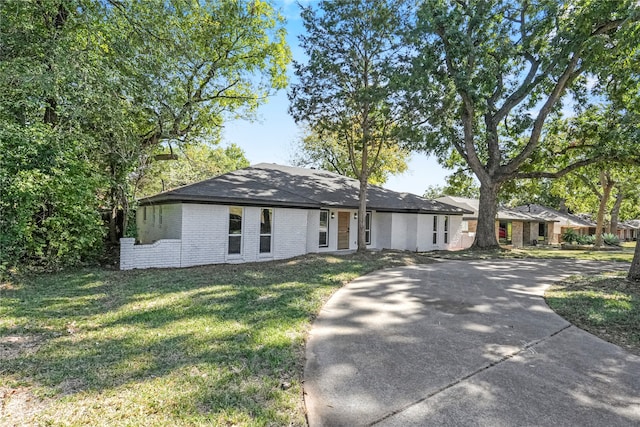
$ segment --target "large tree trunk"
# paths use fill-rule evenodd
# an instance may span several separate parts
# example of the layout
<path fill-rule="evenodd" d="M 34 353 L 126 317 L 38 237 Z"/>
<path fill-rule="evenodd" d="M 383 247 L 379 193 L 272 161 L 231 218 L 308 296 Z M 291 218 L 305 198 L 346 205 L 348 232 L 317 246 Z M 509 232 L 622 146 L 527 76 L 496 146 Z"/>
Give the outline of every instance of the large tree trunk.
<path fill-rule="evenodd" d="M 601 194 L 599 207 L 597 215 L 596 235 L 595 246 L 598 247 L 603 247 L 603 236 L 604 216 L 606 208 L 610 195 L 612 188 L 615 183 L 610 180 L 608 174 L 602 171 L 600 179 L 602 187 L 602 194 Z"/>
<path fill-rule="evenodd" d="M 114 244 L 118 242 L 117 235 L 117 229 L 118 207 L 118 202 L 117 189 L 113 188 L 111 190 L 110 204 L 109 223 L 109 239 L 110 243 Z"/>
<path fill-rule="evenodd" d="M 619 213 L 624 196 L 622 192 L 618 188 L 614 205 L 611 211 L 611 218 L 608 232 L 615 234 L 617 234 L 618 223 L 619 221 Z"/>
<path fill-rule="evenodd" d="M 637 241 L 633 259 L 631 264 L 627 278 L 633 281 L 640 282 L 640 241 Z"/>
<path fill-rule="evenodd" d="M 495 225 L 497 214 L 497 200 L 500 184 L 491 182 L 489 183 L 481 183 L 478 216 L 478 221 L 475 239 L 471 249 L 495 249 L 500 247 L 496 236 Z"/>

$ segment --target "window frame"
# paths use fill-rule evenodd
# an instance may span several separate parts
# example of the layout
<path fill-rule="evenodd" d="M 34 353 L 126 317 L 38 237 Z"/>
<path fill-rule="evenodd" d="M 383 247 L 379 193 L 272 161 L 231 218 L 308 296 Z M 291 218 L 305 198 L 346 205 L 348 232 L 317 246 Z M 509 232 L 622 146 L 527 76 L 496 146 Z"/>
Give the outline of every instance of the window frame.
<path fill-rule="evenodd" d="M 365 244 L 370 245 L 372 241 L 372 226 L 371 228 L 372 222 L 372 211 L 367 211 L 365 217 Z"/>
<path fill-rule="evenodd" d="M 242 256 L 243 250 L 243 225 L 245 213 L 243 207 L 237 206 L 229 206 L 228 211 L 228 223 L 227 221 L 228 228 L 227 251 L 227 256 Z M 235 214 L 231 212 L 237 209 L 241 210 L 240 211 L 240 233 L 232 233 L 231 224 L 232 226 L 231 220 L 232 220 L 231 216 Z M 238 252 L 231 252 L 231 238 L 238 238 L 240 242 Z"/>
<path fill-rule="evenodd" d="M 146 222 L 147 220 L 147 206 L 144 206 L 143 209 L 143 222 Z"/>
<path fill-rule="evenodd" d="M 498 242 L 502 244 L 509 245 L 513 244 L 512 228 L 513 228 L 511 220 L 498 220 Z M 500 237 L 500 232 L 503 228 L 504 230 L 505 237 Z M 503 226 L 504 223 L 504 228 Z"/>
<path fill-rule="evenodd" d="M 433 219 L 433 228 L 432 232 L 433 234 L 432 241 L 432 245 L 437 245 L 438 243 L 438 231 L 439 223 L 438 216 L 434 214 Z"/>
<path fill-rule="evenodd" d="M 450 219 L 449 215 L 445 215 L 444 218 L 444 244 L 449 244 L 449 233 Z"/>
<path fill-rule="evenodd" d="M 327 209 L 320 209 L 319 222 L 318 247 L 322 248 L 329 247 L 329 240 L 330 218 L 330 211 Z M 326 227 L 322 227 L 322 216 L 324 212 L 326 215 Z M 322 233 L 325 233 L 325 243 L 323 244 L 320 237 Z"/>
<path fill-rule="evenodd" d="M 260 208 L 260 229 L 258 247 L 260 255 L 267 255 L 272 254 L 273 250 L 273 230 L 274 212 L 274 208 Z M 269 211 L 269 233 L 263 233 L 262 228 L 264 211 Z M 269 251 L 263 251 L 262 245 L 262 241 L 263 237 L 269 237 Z"/>

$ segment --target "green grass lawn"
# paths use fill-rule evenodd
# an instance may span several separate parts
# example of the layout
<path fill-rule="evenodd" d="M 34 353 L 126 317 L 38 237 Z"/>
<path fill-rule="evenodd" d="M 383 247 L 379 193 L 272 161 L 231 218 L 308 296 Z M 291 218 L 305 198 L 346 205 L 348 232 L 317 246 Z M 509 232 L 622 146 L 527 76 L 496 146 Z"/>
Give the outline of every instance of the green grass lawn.
<path fill-rule="evenodd" d="M 347 281 L 378 268 L 432 262 L 432 254 L 387 252 L 336 256 L 312 255 L 286 261 L 237 265 L 223 265 L 171 270 L 114 271 L 93 269 L 27 276 L 0 284 L 0 425 L 145 425 L 236 425 L 267 426 L 305 425 L 302 388 L 305 338 L 312 321 L 327 298 Z M 633 349 L 639 340 L 638 292 L 631 295 L 620 289 L 621 276 L 598 283 L 599 292 L 617 292 L 625 295 L 604 293 L 600 296 L 582 295 L 581 278 L 548 297 L 549 305 L 576 325 Z M 468 251 L 444 254 L 454 258 L 588 257 L 586 259 L 631 260 L 633 246 L 616 253 L 533 249 L 487 253 Z M 576 320 L 585 317 L 596 320 L 618 318 L 615 329 L 606 329 L 600 322 L 592 328 Z M 580 300 L 588 300 L 596 308 L 582 308 Z M 614 330 L 607 337 L 597 331 Z M 597 315 L 602 306 L 609 311 Z"/>
<path fill-rule="evenodd" d="M 613 273 L 593 276 L 576 276 L 549 288 L 545 294 L 545 298 L 549 306 L 560 315 L 575 325 L 607 341 L 617 344 L 631 352 L 640 355 L 640 284 L 627 281 L 624 277 L 627 273 Z"/>
<path fill-rule="evenodd" d="M 347 281 L 379 268 L 429 261 L 427 257 L 415 254 L 384 252 L 363 255 L 333 256 L 308 256 L 288 261 L 238 265 L 223 265 L 184 269 L 121 272 L 93 269 L 27 277 L 0 284 L 0 425 L 224 425 L 305 425 L 302 395 L 302 379 L 305 339 L 312 320 L 328 297 Z"/>
<path fill-rule="evenodd" d="M 632 262 L 635 246 L 635 242 L 625 242 L 617 249 L 609 251 L 577 250 L 568 250 L 552 247 L 545 246 L 537 247 L 527 247 L 515 249 L 507 249 L 483 251 L 475 250 L 466 250 L 450 252 L 446 251 L 437 252 L 434 256 L 447 259 L 510 259 L 525 258 L 548 259 L 556 258 L 569 259 L 577 259 L 599 261 Z"/>

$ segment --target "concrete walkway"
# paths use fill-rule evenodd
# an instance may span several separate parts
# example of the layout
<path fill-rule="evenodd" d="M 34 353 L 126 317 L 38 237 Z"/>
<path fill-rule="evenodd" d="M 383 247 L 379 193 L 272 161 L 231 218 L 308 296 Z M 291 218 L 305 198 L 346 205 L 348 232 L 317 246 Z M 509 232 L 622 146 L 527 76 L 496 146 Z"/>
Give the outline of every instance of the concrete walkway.
<path fill-rule="evenodd" d="M 337 292 L 325 306 L 313 326 L 308 344 L 305 372 L 305 398 L 310 426 L 586 426 L 640 426 L 640 359 L 573 326 L 551 311 L 542 298 L 545 288 L 554 281 L 573 273 L 595 272 L 611 265 L 569 260 L 490 260 L 486 261 L 447 261 L 434 264 L 385 270 L 361 277 Z M 612 266 L 627 269 L 628 264 Z"/>

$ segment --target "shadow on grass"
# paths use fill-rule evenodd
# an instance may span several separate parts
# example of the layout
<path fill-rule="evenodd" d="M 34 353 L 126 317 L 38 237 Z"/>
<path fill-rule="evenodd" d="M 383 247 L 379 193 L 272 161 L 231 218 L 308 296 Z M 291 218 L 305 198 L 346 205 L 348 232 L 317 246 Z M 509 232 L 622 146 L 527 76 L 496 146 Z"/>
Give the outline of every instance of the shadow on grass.
<path fill-rule="evenodd" d="M 598 275 L 596 276 L 577 276 L 552 287 L 546 291 L 545 298 L 549 306 L 560 315 L 575 325 L 605 340 L 618 345 L 640 356 L 640 285 L 627 280 L 621 275 L 614 276 Z"/>
<path fill-rule="evenodd" d="M 123 272 L 92 270 L 37 276 L 5 284 L 0 289 L 0 378 L 10 386 L 26 384 L 36 389 L 37 394 L 53 400 L 50 418 L 70 410 L 64 396 L 76 395 L 81 400 L 93 394 L 98 401 L 124 387 L 141 390 L 129 400 L 139 400 L 143 411 L 153 411 L 159 399 L 164 402 L 158 410 L 173 420 L 275 424 L 300 424 L 305 420 L 300 406 L 302 366 L 305 336 L 310 323 L 326 299 L 345 282 L 374 269 L 427 260 L 417 255 L 385 253 L 343 256 L 308 256 L 292 260 L 245 265 L 224 265 L 184 269 Z M 94 409 L 81 415 L 71 415 L 77 422 L 101 421 L 104 410 Z M 34 342 L 27 337 L 37 337 L 30 351 L 19 342 Z M 124 400 L 109 405 L 126 407 Z"/>

